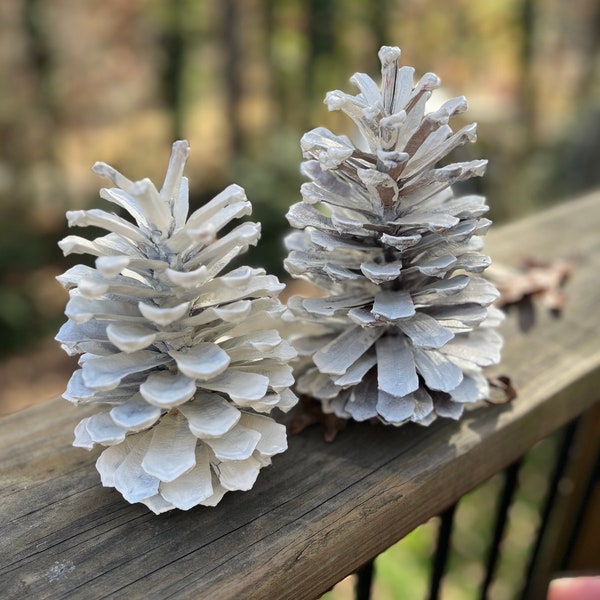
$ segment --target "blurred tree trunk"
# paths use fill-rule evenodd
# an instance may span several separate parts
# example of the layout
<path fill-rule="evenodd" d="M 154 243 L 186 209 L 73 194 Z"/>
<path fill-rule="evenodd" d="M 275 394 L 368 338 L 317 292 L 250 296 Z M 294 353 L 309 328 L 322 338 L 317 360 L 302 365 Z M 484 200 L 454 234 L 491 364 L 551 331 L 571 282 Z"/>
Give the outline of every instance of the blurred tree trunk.
<path fill-rule="evenodd" d="M 44 9 L 44 3 L 40 0 L 25 0 L 23 6 L 23 21 L 27 41 L 30 67 L 31 72 L 35 81 L 37 92 L 35 100 L 38 104 L 36 113 L 41 117 L 33 126 L 45 129 L 36 135 L 33 147 L 22 148 L 26 162 L 34 158 L 55 162 L 55 136 L 52 132 L 59 118 L 56 96 L 53 81 L 53 74 L 52 55 L 48 38 L 48 26 Z"/>
<path fill-rule="evenodd" d="M 163 75 L 163 92 L 168 112 L 171 118 L 171 135 L 173 140 L 184 138 L 186 104 L 185 97 L 186 48 L 187 40 L 185 22 L 187 12 L 185 0 L 171 0 L 167 5 L 167 27 L 163 34 L 161 42 L 164 48 L 166 59 Z"/>
<path fill-rule="evenodd" d="M 17 185 L 13 193 L 18 204 L 26 207 L 26 213 L 38 212 L 43 222 L 52 223 L 57 215 L 56 196 L 66 197 L 68 193 L 62 184 L 62 176 L 58 155 L 58 144 L 60 140 L 61 109 L 54 80 L 54 72 L 55 68 L 51 43 L 52 33 L 47 16 L 47 5 L 41 0 L 25 0 L 23 4 L 23 23 L 30 67 L 29 71 L 34 81 L 34 92 L 31 98 L 32 104 L 19 115 L 25 120 L 16 136 L 16 142 L 11 150 L 15 168 Z M 23 204 L 19 198 L 27 199 Z"/>
<path fill-rule="evenodd" d="M 371 29 L 373 33 L 374 42 L 377 50 L 384 45 L 397 45 L 394 43 L 389 41 L 388 31 L 390 0 L 372 0 L 368 3 L 370 14 L 370 19 Z M 396 5 L 400 4 L 399 0 Z"/>
<path fill-rule="evenodd" d="M 575 194 L 600 186 L 600 173 L 598 169 L 598 159 L 600 152 L 600 4 L 589 5 L 589 12 L 584 12 L 583 17 L 589 29 L 576 32 L 584 35 L 574 35 L 571 44 L 575 46 L 579 55 L 590 57 L 581 61 L 578 91 L 576 97 L 577 105 L 571 120 L 568 132 L 554 148 L 552 157 L 554 165 L 550 172 L 545 191 L 549 197 L 556 198 L 571 197 Z"/>
<path fill-rule="evenodd" d="M 46 35 L 47 27 L 43 10 L 41 0 L 25 0 L 23 10 L 25 29 L 27 36 L 32 69 L 35 73 L 39 83 L 40 99 L 45 109 L 50 113 L 55 113 L 56 102 L 53 91 L 51 71 L 51 53 Z"/>
<path fill-rule="evenodd" d="M 307 27 L 308 41 L 308 49 L 306 67 L 306 90 L 303 105 L 303 130 L 309 129 L 311 125 L 311 112 L 314 100 L 322 94 L 323 90 L 319 89 L 319 70 L 321 66 L 321 60 L 328 57 L 334 53 L 336 43 L 334 29 L 335 7 L 333 0 L 308 0 L 308 23 Z"/>
<path fill-rule="evenodd" d="M 282 79 L 277 66 L 274 46 L 277 27 L 276 11 L 275 6 L 278 0 L 263 0 L 262 4 L 265 26 L 265 48 L 266 59 L 269 69 L 269 92 L 272 102 L 272 116 L 271 120 L 274 127 L 278 127 L 282 122 L 283 108 L 285 100 L 285 92 Z"/>
<path fill-rule="evenodd" d="M 229 145 L 231 156 L 235 157 L 240 155 L 243 150 L 243 140 L 240 107 L 242 93 L 241 80 L 240 53 L 241 26 L 240 9 L 237 0 L 220 0 L 219 5 L 221 12 L 222 52 L 224 60 L 223 68 L 225 93 L 224 98 L 226 114 L 229 127 Z"/>
<path fill-rule="evenodd" d="M 600 3 L 594 5 L 591 10 L 590 27 L 591 32 L 580 51 L 584 56 L 586 55 L 590 58 L 584 63 L 584 67 L 582 75 L 582 84 L 581 88 L 582 104 L 595 104 L 598 99 L 593 96 L 598 91 L 598 76 L 600 69 Z"/>
<path fill-rule="evenodd" d="M 521 150 L 526 154 L 535 146 L 536 130 L 535 118 L 536 114 L 535 82 L 534 78 L 535 70 L 533 63 L 535 59 L 534 47 L 535 45 L 536 13 L 535 0 L 522 0 L 521 17 L 523 30 L 520 57 L 520 95 L 522 138 Z"/>

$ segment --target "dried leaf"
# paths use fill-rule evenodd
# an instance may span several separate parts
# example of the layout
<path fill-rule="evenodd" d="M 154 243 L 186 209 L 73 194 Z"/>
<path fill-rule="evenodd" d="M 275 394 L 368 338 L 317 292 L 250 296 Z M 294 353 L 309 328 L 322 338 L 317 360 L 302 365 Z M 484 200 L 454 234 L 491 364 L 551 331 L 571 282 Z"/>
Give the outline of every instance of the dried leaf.
<path fill-rule="evenodd" d="M 495 305 L 509 310 L 514 307 L 518 311 L 521 330 L 528 331 L 535 324 L 535 300 L 556 316 L 560 316 L 566 304 L 567 296 L 564 288 L 575 266 L 572 261 L 564 260 L 557 260 L 550 262 L 540 261 L 533 259 L 525 259 L 519 269 L 510 268 L 504 265 L 497 265 L 486 274 L 499 290 L 500 296 Z"/>
<path fill-rule="evenodd" d="M 491 386 L 500 390 L 503 392 L 504 396 L 500 399 L 490 396 L 487 401 L 492 404 L 502 404 L 511 402 L 517 398 L 519 394 L 510 377 L 506 375 L 500 375 L 498 376 L 488 376 L 487 379 Z"/>
<path fill-rule="evenodd" d="M 326 442 L 333 442 L 339 433 L 346 430 L 348 423 L 346 419 L 339 418 L 334 414 L 329 414 L 323 413 L 321 405 L 317 400 L 304 396 L 300 396 L 300 402 L 296 413 L 290 423 L 289 429 L 292 434 L 299 434 L 307 428 L 316 425 L 320 425 L 324 428 L 323 437 Z"/>

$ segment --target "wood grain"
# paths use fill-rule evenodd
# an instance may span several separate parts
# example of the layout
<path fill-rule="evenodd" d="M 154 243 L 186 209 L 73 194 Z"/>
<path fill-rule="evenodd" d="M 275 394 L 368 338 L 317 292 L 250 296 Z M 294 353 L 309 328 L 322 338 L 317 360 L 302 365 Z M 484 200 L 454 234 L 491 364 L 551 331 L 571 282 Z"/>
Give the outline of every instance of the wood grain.
<path fill-rule="evenodd" d="M 201 507 L 154 517 L 145 507 L 127 505 L 114 490 L 102 488 L 93 464 L 97 454 L 70 447 L 73 428 L 84 412 L 59 399 L 0 420 L 0 503 L 3 517 L 0 529 L 0 588 L 3 598 L 101 598 L 312 599 L 521 455 L 537 441 L 593 405 L 600 394 L 600 193 L 564 204 L 491 233 L 487 247 L 495 259 L 514 264 L 522 257 L 575 259 L 576 267 L 567 288 L 569 299 L 563 318 L 557 320 L 541 311 L 535 328 L 525 336 L 510 318 L 504 328 L 507 340 L 501 372 L 509 373 L 520 389 L 520 396 L 513 404 L 476 408 L 460 422 L 439 422 L 426 429 L 411 425 L 400 428 L 354 424 L 332 444 L 323 443 L 320 431 L 312 430 L 291 438 L 289 450 L 262 472 L 252 492 L 228 494 L 216 509 Z"/>

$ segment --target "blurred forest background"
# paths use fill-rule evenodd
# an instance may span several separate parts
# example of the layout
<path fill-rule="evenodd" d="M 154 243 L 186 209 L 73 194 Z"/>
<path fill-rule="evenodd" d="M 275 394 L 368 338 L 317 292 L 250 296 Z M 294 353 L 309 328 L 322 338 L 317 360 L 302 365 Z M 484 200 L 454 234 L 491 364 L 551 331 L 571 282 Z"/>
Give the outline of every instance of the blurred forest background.
<path fill-rule="evenodd" d="M 600 140 L 600 3 L 592 0 L 147 0 L 2 0 L 0 7 L 0 255 L 0 414 L 61 393 L 72 365 L 51 338 L 62 322 L 66 295 L 54 278 L 69 266 L 55 242 L 66 234 L 65 210 L 100 204 L 96 190 L 107 183 L 89 171 L 96 159 L 107 162 L 134 179 L 148 176 L 161 183 L 173 139 L 189 138 L 192 150 L 187 170 L 194 204 L 199 204 L 233 181 L 243 186 L 255 207 L 253 218 L 263 221 L 263 240 L 247 261 L 281 274 L 286 207 L 299 200 L 300 136 L 318 124 L 351 135 L 350 122 L 338 113 L 328 113 L 322 101 L 327 89 L 353 90 L 347 79 L 357 70 L 378 76 L 377 50 L 382 43 L 403 48 L 402 63 L 416 67 L 417 76 L 432 70 L 442 78 L 442 88 L 433 95 L 437 105 L 450 96 L 467 95 L 470 108 L 464 119 L 479 122 L 479 143 L 461 151 L 491 160 L 486 177 L 477 182 L 478 191 L 488 196 L 494 221 L 512 219 L 555 201 L 564 200 L 600 183 L 598 164 Z"/>

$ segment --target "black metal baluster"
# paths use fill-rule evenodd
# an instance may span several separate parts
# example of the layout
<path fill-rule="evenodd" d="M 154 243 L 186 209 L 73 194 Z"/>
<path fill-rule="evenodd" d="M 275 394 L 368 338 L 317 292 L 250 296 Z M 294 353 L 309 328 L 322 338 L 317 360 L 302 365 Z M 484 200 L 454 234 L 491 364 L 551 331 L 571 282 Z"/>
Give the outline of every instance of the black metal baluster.
<path fill-rule="evenodd" d="M 576 519 L 572 530 L 570 533 L 561 562 L 559 570 L 564 571 L 567 569 L 570 557 L 575 547 L 576 542 L 582 527 L 584 518 L 591 500 L 594 488 L 596 484 L 600 479 L 600 452 L 598 452 L 595 458 L 593 469 L 587 482 L 583 496 L 579 505 Z"/>
<path fill-rule="evenodd" d="M 356 573 L 357 577 L 355 588 L 355 600 L 370 600 L 371 596 L 372 585 L 374 574 L 374 560 L 363 565 Z"/>
<path fill-rule="evenodd" d="M 537 558 L 542 547 L 542 543 L 555 502 L 557 497 L 559 484 L 564 474 L 569 455 L 578 425 L 578 419 L 575 419 L 564 427 L 564 431 L 563 438 L 557 451 L 554 468 L 550 478 L 539 525 L 537 531 L 535 541 L 532 547 L 520 597 L 523 600 L 527 600 L 530 596 L 530 589 Z"/>
<path fill-rule="evenodd" d="M 500 547 L 506 527 L 508 519 L 508 514 L 518 483 L 518 475 L 522 462 L 522 457 L 504 470 L 505 481 L 497 511 L 496 518 L 496 523 L 486 565 L 486 575 L 481 588 L 480 596 L 481 600 L 486 600 L 496 569 L 500 552 Z"/>
<path fill-rule="evenodd" d="M 457 502 L 443 512 L 440 516 L 441 520 L 438 535 L 437 543 L 433 562 L 431 579 L 429 596 L 429 600 L 438 600 L 442 579 L 445 572 L 447 560 L 449 553 L 451 536 L 457 504 Z"/>

